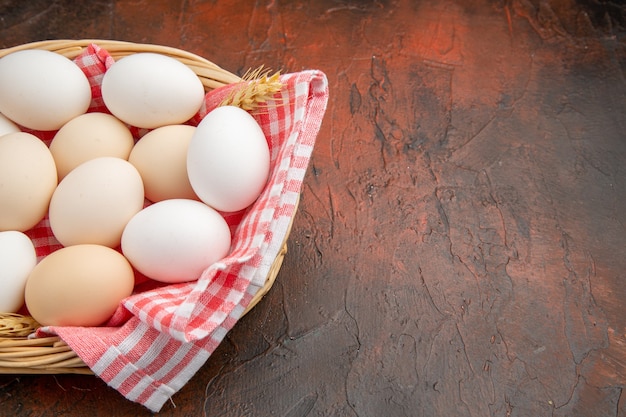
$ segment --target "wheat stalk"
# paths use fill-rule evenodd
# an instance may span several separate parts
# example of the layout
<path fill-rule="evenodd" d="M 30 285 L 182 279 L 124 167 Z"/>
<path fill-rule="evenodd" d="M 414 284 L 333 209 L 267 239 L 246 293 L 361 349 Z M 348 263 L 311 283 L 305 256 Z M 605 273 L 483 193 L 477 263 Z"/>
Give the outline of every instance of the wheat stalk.
<path fill-rule="evenodd" d="M 280 80 L 280 72 L 269 75 L 271 71 L 265 69 L 261 66 L 253 70 L 248 70 L 242 78 L 241 87 L 235 89 L 220 103 L 220 107 L 228 105 L 237 106 L 247 111 L 255 110 L 259 105 L 275 98 L 274 95 L 282 90 L 283 84 Z"/>
<path fill-rule="evenodd" d="M 27 336 L 39 327 L 39 325 L 34 319 L 29 316 L 23 316 L 19 314 L 5 313 L 0 313 L 0 338 L 5 337 L 23 337 Z"/>

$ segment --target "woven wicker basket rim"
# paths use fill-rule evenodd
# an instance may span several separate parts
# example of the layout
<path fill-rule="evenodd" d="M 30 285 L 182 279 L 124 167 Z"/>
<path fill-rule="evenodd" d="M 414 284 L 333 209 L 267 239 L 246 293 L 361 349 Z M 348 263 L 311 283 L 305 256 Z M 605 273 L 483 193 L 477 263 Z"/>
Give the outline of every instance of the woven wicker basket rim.
<path fill-rule="evenodd" d="M 0 374 L 94 374 L 89 368 L 64 341 L 57 337 L 30 339 L 22 335 L 12 336 L 10 325 L 3 321 L 6 314 L 0 314 Z M 15 51 L 30 49 L 41 49 L 55 52 L 72 59 L 78 55 L 91 44 L 95 44 L 105 49 L 116 60 L 131 54 L 143 52 L 152 52 L 164 54 L 177 59 L 192 69 L 202 81 L 206 91 L 229 84 L 239 82 L 241 78 L 220 67 L 216 64 L 198 55 L 177 48 L 159 45 L 112 40 L 88 39 L 75 40 L 61 39 L 28 43 L 0 50 L 0 58 Z M 243 314 L 247 314 L 273 286 L 287 250 L 287 241 L 293 222 L 292 218 L 280 251 L 274 260 L 265 283 L 254 296 Z M 13 315 L 12 320 L 33 321 L 29 316 Z M 33 328 L 39 326 L 34 322 Z M 19 324 L 25 327 L 30 324 Z"/>
<path fill-rule="evenodd" d="M 63 39 L 59 40 L 49 40 L 33 42 L 15 46 L 0 50 L 0 57 L 19 50 L 36 49 L 41 49 L 55 52 L 72 59 L 79 55 L 88 45 L 95 44 L 105 49 L 116 60 L 131 54 L 143 52 L 153 52 L 171 56 L 188 66 L 198 75 L 206 89 L 212 89 L 240 81 L 240 77 L 222 68 L 211 61 L 196 54 L 172 47 L 145 43 L 135 43 L 126 41 L 112 40 L 88 39 L 76 40 Z"/>

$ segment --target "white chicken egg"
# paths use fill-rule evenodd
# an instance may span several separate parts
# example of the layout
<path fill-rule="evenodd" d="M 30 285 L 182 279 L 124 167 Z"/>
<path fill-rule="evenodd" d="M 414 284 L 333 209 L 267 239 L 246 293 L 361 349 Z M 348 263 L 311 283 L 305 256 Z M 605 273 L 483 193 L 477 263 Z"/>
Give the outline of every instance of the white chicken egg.
<path fill-rule="evenodd" d="M 37 261 L 35 249 L 33 244 L 29 237 L 23 233 L 16 231 L 5 231 L 0 233 L 0 312 L 16 313 L 24 303 L 24 294 L 26 282 L 30 273 L 36 265 Z"/>
<path fill-rule="evenodd" d="M 161 282 L 172 283 L 197 280 L 204 270 L 227 255 L 230 249 L 231 237 L 228 225 L 218 212 L 198 201 L 185 199 L 170 199 L 155 203 L 145 208 L 131 218 L 123 231 L 121 245 L 122 253 L 137 270 L 147 277 Z"/>
<path fill-rule="evenodd" d="M 199 198 L 208 205 L 222 212 L 234 212 L 247 208 L 259 197 L 268 180 L 270 168 L 270 156 L 268 144 L 262 129 L 253 117 L 243 109 L 233 106 L 222 106 L 215 109 L 205 116 L 197 127 L 188 147 L 187 160 L 187 171 L 191 185 Z"/>
<path fill-rule="evenodd" d="M 112 114 L 121 120 L 135 127 L 150 129 L 173 124 L 181 124 L 192 118 L 199 109 L 204 98 L 204 88 L 198 76 L 188 67 L 174 58 L 161 54 L 145 52 L 127 56 L 119 60 L 107 70 L 102 81 L 102 96 L 105 104 Z"/>
<path fill-rule="evenodd" d="M 75 117 L 86 112 L 91 102 L 91 88 L 87 77 L 76 64 L 69 59 L 59 54 L 44 50 L 31 49 L 17 51 L 0 58 L 0 112 L 14 122 L 25 127 L 36 130 L 45 131 L 57 130 L 64 124 Z"/>

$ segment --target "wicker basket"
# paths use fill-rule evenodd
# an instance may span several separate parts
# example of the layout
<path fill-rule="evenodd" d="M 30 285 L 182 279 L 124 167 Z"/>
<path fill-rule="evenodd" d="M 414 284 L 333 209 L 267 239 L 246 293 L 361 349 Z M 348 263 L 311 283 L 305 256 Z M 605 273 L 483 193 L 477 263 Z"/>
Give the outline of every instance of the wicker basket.
<path fill-rule="evenodd" d="M 34 331 L 39 325 L 30 317 L 0 312 L 0 374 L 94 374 L 89 368 L 71 349 L 67 344 L 57 337 L 29 339 L 26 336 Z M 148 44 L 142 44 L 120 41 L 86 39 L 82 40 L 57 40 L 34 42 L 0 50 L 0 57 L 19 50 L 30 49 L 42 49 L 52 51 L 73 59 L 92 43 L 105 49 L 116 60 L 131 54 L 141 52 L 154 52 L 172 57 L 187 65 L 196 73 L 207 91 L 233 83 L 240 82 L 241 78 L 221 68 L 212 62 L 195 54 L 171 47 Z M 283 242 L 282 248 L 273 262 L 264 285 L 253 298 L 244 313 L 248 313 L 272 287 L 287 251 L 287 239 L 291 229 L 290 225 Z"/>

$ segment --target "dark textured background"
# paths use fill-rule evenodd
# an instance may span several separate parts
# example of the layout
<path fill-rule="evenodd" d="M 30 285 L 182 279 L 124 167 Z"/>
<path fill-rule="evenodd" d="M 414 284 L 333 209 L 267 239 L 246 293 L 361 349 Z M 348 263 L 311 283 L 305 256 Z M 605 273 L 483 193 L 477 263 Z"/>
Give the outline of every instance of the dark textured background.
<path fill-rule="evenodd" d="M 287 73 L 309 68 L 323 69 L 330 81 L 330 102 L 308 172 L 285 263 L 270 294 L 234 328 L 208 362 L 163 409 L 160 415 L 219 416 L 559 416 L 626 416 L 626 398 L 621 394 L 626 380 L 626 141 L 626 7 L 617 1 L 573 0 L 224 1 L 0 1 L 0 48 L 50 38 L 101 38 L 170 45 L 200 54 L 239 75 L 261 64 Z M 151 413 L 128 401 L 93 376 L 0 376 L 0 416 L 139 416 Z"/>

